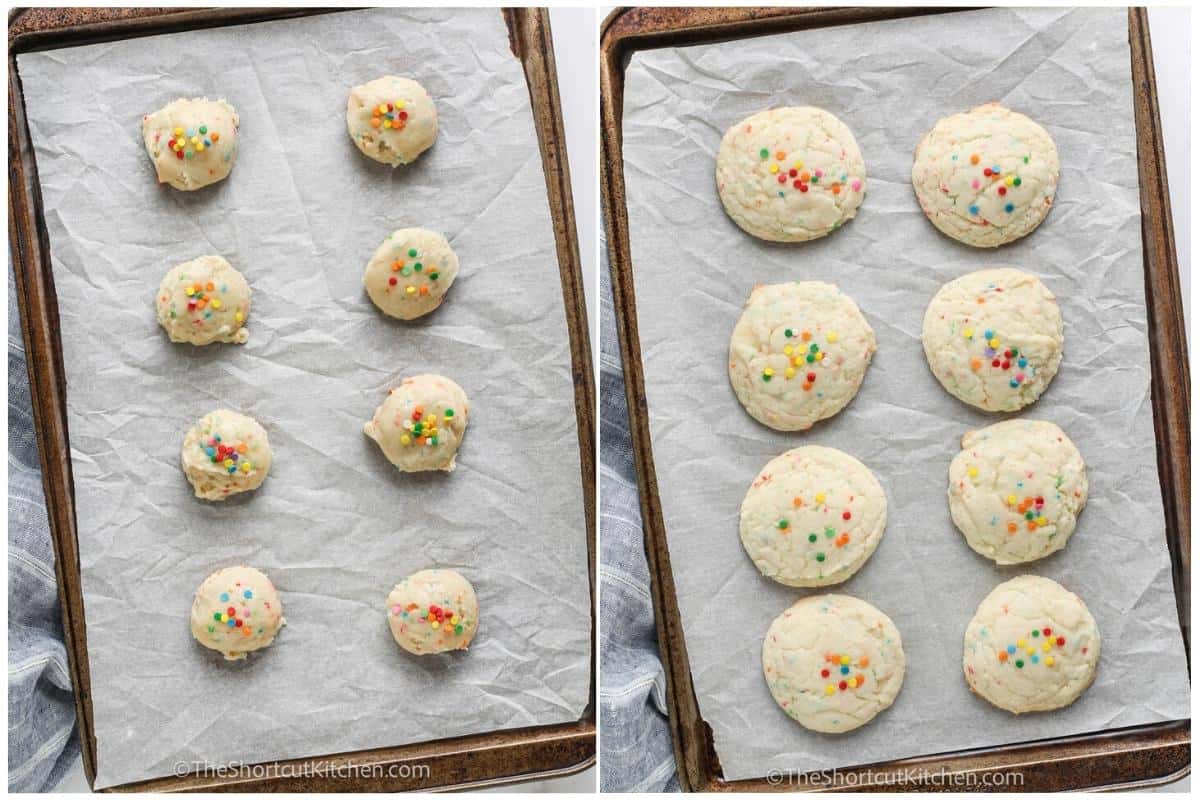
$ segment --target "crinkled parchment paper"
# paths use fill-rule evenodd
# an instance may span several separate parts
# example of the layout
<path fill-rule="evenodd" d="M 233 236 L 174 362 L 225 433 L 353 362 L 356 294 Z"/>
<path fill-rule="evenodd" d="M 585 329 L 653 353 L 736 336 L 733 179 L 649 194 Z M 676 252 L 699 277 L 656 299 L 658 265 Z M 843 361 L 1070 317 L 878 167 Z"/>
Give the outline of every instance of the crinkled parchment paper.
<path fill-rule="evenodd" d="M 497 10 L 364 10 L 21 55 L 19 63 L 45 203 L 68 379 L 68 407 L 101 787 L 172 773 L 178 761 L 247 762 L 345 751 L 579 719 L 589 695 L 590 617 L 583 507 L 569 350 L 552 228 L 525 80 Z M 441 372 L 460 382 L 472 401 L 471 422 L 453 474 L 404 475 L 393 469 L 360 428 L 402 374 Z M 241 114 L 241 153 L 229 180 L 192 194 L 158 186 L 140 139 L 141 116 L 179 96 L 226 97 Z M 222 254 L 246 275 L 254 291 L 248 345 L 172 346 L 156 324 L 152 300 L 162 275 L 173 264 L 209 252 Z M 272 648 L 232 665 L 191 640 L 187 620 L 194 589 L 214 569 L 244 562 L 265 570 L 281 591 L 288 623 Z M 462 272 L 441 309 L 413 324 L 393 321 L 375 310 L 362 288 L 362 268 L 388 232 L 409 225 L 444 231 L 461 259 Z M 384 598 L 402 576 L 432 565 L 459 569 L 475 584 L 481 606 L 480 630 L 468 653 L 412 658 L 394 644 L 385 621 Z M 196 418 L 219 406 L 242 410 L 266 425 L 275 454 L 271 475 L 259 492 L 214 505 L 195 500 L 178 464 L 183 432 Z M 395 170 L 362 157 L 345 131 L 348 88 L 387 73 L 413 76 L 436 98 L 440 138 L 413 166 Z"/>
<path fill-rule="evenodd" d="M 703 718 L 711 724 L 726 779 L 762 776 L 769 771 L 821 769 L 1187 717 L 1187 674 L 1174 600 L 1156 467 L 1126 12 L 1122 9 L 964 12 L 637 53 L 628 69 L 624 109 L 624 151 L 638 319 L 657 476 L 692 672 Z M 1091 497 L 1066 550 L 1031 565 L 1001 569 L 971 551 L 951 522 L 946 501 L 947 471 L 963 433 L 1005 418 L 974 410 L 943 391 L 926 365 L 919 337 L 925 307 L 941 284 L 974 269 L 1011 264 L 1039 275 L 1060 300 L 1065 322 L 1065 358 L 1059 375 L 1026 416 L 1060 423 L 1088 461 Z M 807 591 L 786 588 L 760 576 L 740 546 L 737 517 L 744 493 L 762 465 L 785 449 L 817 443 L 846 450 L 875 470 L 889 497 L 889 522 L 880 547 L 857 576 L 832 590 L 866 599 L 892 617 L 902 633 L 908 661 L 906 682 L 894 707 L 860 730 L 837 738 L 810 733 L 774 705 L 761 672 L 760 642 L 772 619 Z M 879 349 L 858 397 L 841 414 L 805 433 L 783 435 L 758 424 L 743 411 L 729 387 L 726 368 L 729 334 L 753 285 L 804 279 L 832 280 L 857 301 L 878 336 Z M 841 230 L 810 244 L 774 245 L 749 237 L 725 216 L 715 190 L 714 161 L 723 131 L 749 114 L 774 106 L 812 104 L 832 111 L 854 131 L 868 167 L 867 195 L 858 217 Z M 994 99 L 1030 115 L 1048 129 L 1059 149 L 1063 169 L 1057 199 L 1047 221 L 1029 237 L 993 252 L 968 248 L 939 233 L 922 215 L 909 182 L 913 148 L 937 119 Z M 1026 572 L 1052 577 L 1083 597 L 1099 623 L 1104 645 L 1096 683 L 1075 705 L 1057 712 L 1016 717 L 970 695 L 961 672 L 962 634 L 977 605 L 999 582 Z"/>

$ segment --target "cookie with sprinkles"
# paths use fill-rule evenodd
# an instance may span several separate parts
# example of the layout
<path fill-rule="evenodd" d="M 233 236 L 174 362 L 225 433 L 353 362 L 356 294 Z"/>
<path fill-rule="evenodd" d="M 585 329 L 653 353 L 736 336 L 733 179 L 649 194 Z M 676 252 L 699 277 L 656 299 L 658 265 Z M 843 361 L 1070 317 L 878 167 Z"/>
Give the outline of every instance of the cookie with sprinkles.
<path fill-rule="evenodd" d="M 173 342 L 206 345 L 216 342 L 242 344 L 248 340 L 249 332 L 245 326 L 251 306 L 251 290 L 244 276 L 220 255 L 207 255 L 172 267 L 163 278 L 156 296 L 156 308 L 158 321 Z"/>
<path fill-rule="evenodd" d="M 282 605 L 276 589 L 266 575 L 246 565 L 218 570 L 205 579 L 196 592 L 191 611 L 190 624 L 192 635 L 202 646 L 221 652 L 227 661 L 245 659 L 249 653 L 269 646 L 285 622 Z"/>
<path fill-rule="evenodd" d="M 466 650 L 477 632 L 479 620 L 479 608 L 475 592 L 470 582 L 455 570 L 427 569 L 410 575 L 394 587 L 385 600 L 389 627 L 396 641 L 404 650 L 417 655 L 433 654 L 456 650 Z"/>
<path fill-rule="evenodd" d="M 256 490 L 265 480 L 272 464 L 272 455 L 266 431 L 257 421 L 250 417 L 230 410 L 223 409 L 208 413 L 195 423 L 186 433 L 181 453 L 183 469 L 194 490 L 196 497 L 207 500 L 220 501 L 231 495 Z"/>
<path fill-rule="evenodd" d="M 422 374 L 403 379 L 399 385 L 391 389 L 387 397 L 364 427 L 364 433 L 376 442 L 389 461 L 403 472 L 438 470 L 449 472 L 455 469 L 456 455 L 465 433 L 469 417 L 469 405 L 466 394 L 456 382 L 440 375 Z"/>
<path fill-rule="evenodd" d="M 235 164 L 238 151 L 239 116 L 225 100 L 210 100 L 206 98 L 185 99 L 181 98 L 142 118 L 142 132 L 145 149 L 154 165 L 158 181 L 183 191 L 196 190 L 220 181 L 227 177 Z"/>
<path fill-rule="evenodd" d="M 855 216 L 866 192 L 866 170 L 858 145 L 849 128 L 831 113 L 815 107 L 784 107 L 756 113 L 728 129 L 721 142 L 716 165 L 717 190 L 727 213 L 745 232 L 767 241 L 800 242 L 825 236 Z"/>
<path fill-rule="evenodd" d="M 870 470 L 857 459 L 839 450 L 814 445 L 792 449 L 768 462 L 755 478 L 741 506 L 739 529 L 743 547 L 764 576 L 789 586 L 812 587 L 839 583 L 854 575 L 875 550 L 885 529 L 887 502 L 883 488 Z"/>
<path fill-rule="evenodd" d="M 914 154 L 912 181 L 920 207 L 931 222 L 944 234 L 974 247 L 997 247 L 1027 235 L 1041 223 L 1051 209 L 1059 177 L 1059 160 L 1055 144 L 1045 129 L 1026 116 L 993 102 L 940 120 L 919 143 Z"/>
<path fill-rule="evenodd" d="M 973 550 L 1003 566 L 1040 559 L 1063 548 L 1075 530 L 1077 518 L 1088 498 L 1088 482 L 1084 460 L 1076 447 L 1059 426 L 1047 421 L 1012 419 L 964 435 L 961 450 L 950 465 L 948 494 L 951 517 Z"/>
<path fill-rule="evenodd" d="M 436 107 L 423 86 L 415 80 L 388 75 L 350 89 L 347 107 L 347 125 L 349 134 L 357 148 L 369 158 L 394 167 L 411 163 L 434 143 L 438 128 Z"/>
<path fill-rule="evenodd" d="M 846 595 L 832 594 L 803 598 L 777 617 L 768 629 L 762 651 L 764 675 L 773 698 L 787 715 L 807 729 L 823 733 L 845 733 L 865 725 L 893 703 L 903 684 L 906 662 L 899 631 L 888 616 L 864 601 Z"/>
<path fill-rule="evenodd" d="M 922 341 L 930 368 L 946 390 L 962 401 L 987 411 L 1015 411 L 1034 402 L 1046 389 L 1060 367 L 1064 342 L 1062 316 L 1054 296 L 1036 276 L 1008 267 L 976 271 L 945 284 L 932 299 L 923 318 Z"/>
<path fill-rule="evenodd" d="M 1016 714 L 1057 709 L 1072 704 L 1093 682 L 1100 653 L 1101 639 L 1095 620 L 1081 599 L 1054 581 L 1040 576 L 1024 575 L 999 584 L 980 604 L 965 632 L 963 662 L 964 673 L 970 690 L 998 707 Z"/>
<path fill-rule="evenodd" d="M 852 299 L 832 284 L 812 281 L 755 286 L 731 335 L 729 355 L 729 379 L 738 399 L 754 419 L 774 429 L 784 431 L 806 430 L 818 421 L 835 415 L 850 402 L 860 387 L 876 347 L 875 334 Z"/>
<path fill-rule="evenodd" d="M 367 292 L 373 303 L 387 315 L 401 319 L 410 320 L 431 312 L 440 306 L 457 275 L 459 267 L 458 258 L 443 235 L 421 228 L 407 228 L 394 231 L 376 250 L 366 267 L 363 280 Z"/>

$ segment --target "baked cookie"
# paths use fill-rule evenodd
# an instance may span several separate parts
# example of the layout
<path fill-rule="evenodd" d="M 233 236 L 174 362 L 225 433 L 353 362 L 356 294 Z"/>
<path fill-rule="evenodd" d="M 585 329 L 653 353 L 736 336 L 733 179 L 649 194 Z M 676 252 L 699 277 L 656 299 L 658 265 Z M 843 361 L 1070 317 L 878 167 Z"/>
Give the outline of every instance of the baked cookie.
<path fill-rule="evenodd" d="M 394 166 L 410 163 L 433 144 L 437 134 L 437 113 L 433 101 L 421 84 L 411 79 L 388 75 L 350 89 L 347 110 L 347 126 L 351 138 L 362 153 L 376 161 Z"/>
<path fill-rule="evenodd" d="M 952 238 L 974 247 L 996 247 L 1027 235 L 1043 221 L 1053 202 L 1059 175 L 1059 159 L 1054 143 L 1044 128 L 1025 116 L 994 102 L 940 120 L 916 147 L 911 179 L 921 208 L 936 228 Z"/>
<path fill-rule="evenodd" d="M 251 417 L 229 410 L 217 410 L 206 415 L 190 428 L 185 437 L 181 454 L 183 470 L 199 499 L 221 501 L 230 495 L 257 489 L 267 477 L 272 461 L 271 451 L 266 432 L 260 424 Z"/>
<path fill-rule="evenodd" d="M 1088 484 L 1084 460 L 1074 444 L 1057 425 L 1044 421 L 1012 419 L 964 435 L 961 452 L 953 459 L 949 471 L 949 502 L 952 518 L 972 549 L 1003 566 L 1037 560 L 1063 548 L 1074 531 L 1077 517 L 1087 500 Z"/>
<path fill-rule="evenodd" d="M 764 672 L 772 697 L 790 717 L 808 729 L 824 733 L 846 733 L 867 723 L 892 704 L 900 690 L 905 675 L 905 658 L 899 631 L 887 616 L 863 600 L 844 595 L 831 594 L 801 599 L 774 620 L 765 637 L 762 656 Z"/>
<path fill-rule="evenodd" d="M 431 470 L 454 471 L 457 452 L 468 424 L 469 405 L 466 395 L 458 383 L 439 375 L 424 374 L 402 379 L 399 386 L 392 388 L 384 402 L 377 408 L 372 419 L 364 425 L 364 433 L 375 441 L 388 459 L 402 472 L 414 472 Z"/>
<path fill-rule="evenodd" d="M 285 622 L 282 613 L 282 604 L 271 581 L 259 570 L 246 566 L 239 566 L 220 570 L 207 577 L 197 590 L 192 607 L 190 626 L 193 637 L 203 646 L 221 652 L 227 660 L 244 659 L 248 653 L 269 646 Z"/>
<path fill-rule="evenodd" d="M 429 569 L 420 571 L 406 578 L 396 585 L 387 597 L 388 624 L 395 640 L 406 651 L 419 655 L 467 649 L 477 631 L 479 618 L 478 602 L 472 585 L 460 573 L 450 570 Z"/>
<path fill-rule="evenodd" d="M 249 339 L 249 331 L 244 326 L 251 306 L 251 290 L 243 275 L 220 255 L 206 255 L 172 267 L 163 278 L 156 296 L 157 319 L 172 342 L 204 345 L 216 342 L 243 344 Z"/>
<path fill-rule="evenodd" d="M 373 303 L 387 315 L 409 321 L 428 313 L 439 307 L 458 273 L 458 258 L 445 238 L 440 234 L 421 228 L 406 228 L 394 231 L 375 251 L 364 272 L 364 286 Z"/>
<path fill-rule="evenodd" d="M 831 284 L 812 281 L 756 286 L 748 298 L 731 337 L 729 357 L 729 378 L 739 401 L 756 420 L 778 431 L 808 430 L 814 422 L 833 416 L 849 403 L 859 389 L 876 346 L 874 332 L 853 301 Z"/>
<path fill-rule="evenodd" d="M 824 236 L 855 216 L 863 200 L 866 186 L 865 166 L 852 132 L 837 117 L 817 107 L 784 107 L 756 113 L 726 130 L 717 156 L 716 179 L 718 191 L 727 214 L 747 233 L 767 241 L 790 242 L 806 241 Z"/>
<path fill-rule="evenodd" d="M 1035 401 L 1042 394 L 1059 369 L 1063 346 L 1063 321 L 1055 297 L 1037 277 L 1010 267 L 976 271 L 945 284 L 930 302 L 923 321 L 922 341 L 930 368 L 947 391 L 964 402 L 987 411 L 1015 411 Z"/>
<path fill-rule="evenodd" d="M 196 190 L 223 180 L 232 170 L 237 158 L 239 118 L 235 110 L 226 101 L 195 98 L 176 100 L 159 110 L 142 118 L 142 132 L 145 148 L 155 167 L 158 181 L 184 191 Z"/>
<path fill-rule="evenodd" d="M 998 707 L 1016 713 L 1057 709 L 1072 704 L 1093 682 L 1100 651 L 1100 635 L 1094 619 L 1081 599 L 1054 581 L 1043 577 L 1024 575 L 1000 584 L 980 604 L 965 633 L 963 664 L 967 682 L 971 690 Z"/>
<path fill-rule="evenodd" d="M 839 583 L 851 577 L 874 552 L 885 529 L 887 500 L 879 481 L 859 460 L 839 450 L 814 445 L 793 449 L 769 461 L 753 482 L 741 506 L 740 527 L 741 542 L 757 568 L 765 576 L 788 586 L 805 587 L 824 586 Z"/>

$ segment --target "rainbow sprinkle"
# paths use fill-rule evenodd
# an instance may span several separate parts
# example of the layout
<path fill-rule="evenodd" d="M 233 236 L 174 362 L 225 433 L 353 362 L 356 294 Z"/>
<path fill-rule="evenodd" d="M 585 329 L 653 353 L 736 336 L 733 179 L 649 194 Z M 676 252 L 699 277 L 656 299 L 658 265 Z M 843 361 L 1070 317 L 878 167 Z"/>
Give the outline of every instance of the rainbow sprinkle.
<path fill-rule="evenodd" d="M 1038 628 L 1032 629 L 1028 639 L 1020 638 L 997 653 L 998 660 L 1002 663 L 1012 663 L 1018 670 L 1028 665 L 1042 664 L 1047 667 L 1055 667 L 1056 659 L 1052 653 L 1055 646 L 1061 650 L 1066 644 L 1065 636 L 1055 636 L 1052 627 Z"/>

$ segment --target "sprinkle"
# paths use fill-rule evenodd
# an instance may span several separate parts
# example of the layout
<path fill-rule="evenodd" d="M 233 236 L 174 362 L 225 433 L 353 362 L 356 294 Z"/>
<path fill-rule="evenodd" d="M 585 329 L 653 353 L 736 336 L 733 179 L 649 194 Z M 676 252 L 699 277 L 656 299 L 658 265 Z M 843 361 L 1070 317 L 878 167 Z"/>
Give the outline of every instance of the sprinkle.
<path fill-rule="evenodd" d="M 765 148 L 761 148 L 759 154 L 761 159 L 765 160 L 769 158 L 769 151 Z"/>
<path fill-rule="evenodd" d="M 1021 177 L 1017 176 L 1013 178 L 1013 182 L 1012 185 L 1015 186 L 1020 186 L 1021 184 Z"/>
<path fill-rule="evenodd" d="M 815 557 L 818 562 L 824 562 L 825 560 L 825 555 L 826 554 L 818 552 Z"/>
<path fill-rule="evenodd" d="M 1004 208 L 1007 213 L 1012 213 L 1015 207 L 1013 203 L 1007 203 Z"/>
<path fill-rule="evenodd" d="M 972 205 L 967 209 L 971 215 L 977 215 L 979 211 L 978 207 L 976 205 Z"/>
<path fill-rule="evenodd" d="M 790 523 L 785 519 L 781 519 L 776 523 L 776 527 L 782 530 L 786 530 L 790 527 Z"/>
<path fill-rule="evenodd" d="M 820 504 L 824 503 L 826 495 L 822 492 L 816 494 L 815 499 L 816 503 Z"/>
<path fill-rule="evenodd" d="M 972 154 L 970 157 L 970 163 L 973 165 L 977 165 L 980 160 L 979 154 Z"/>
<path fill-rule="evenodd" d="M 973 478 L 978 477 L 979 472 L 977 468 L 972 466 L 968 469 L 968 473 L 969 477 Z"/>

